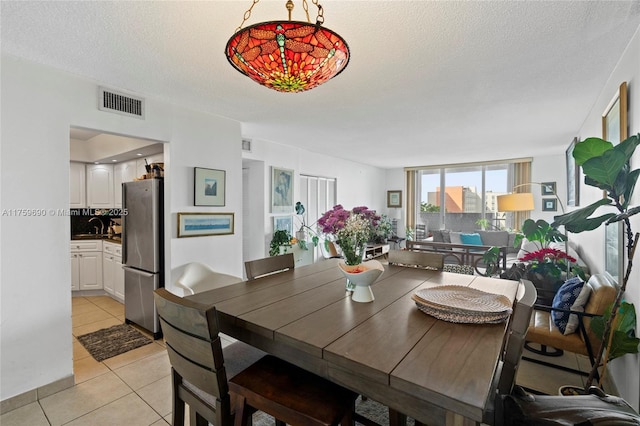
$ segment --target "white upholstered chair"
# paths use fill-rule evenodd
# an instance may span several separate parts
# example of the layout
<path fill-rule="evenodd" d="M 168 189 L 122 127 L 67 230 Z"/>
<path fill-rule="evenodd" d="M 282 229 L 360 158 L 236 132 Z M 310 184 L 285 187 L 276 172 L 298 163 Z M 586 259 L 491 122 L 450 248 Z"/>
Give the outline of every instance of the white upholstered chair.
<path fill-rule="evenodd" d="M 220 273 L 213 270 L 207 265 L 197 262 L 186 264 L 183 274 L 176 281 L 177 286 L 185 290 L 185 295 L 191 295 L 205 291 L 237 283 L 243 281 L 242 278 L 231 275 Z"/>

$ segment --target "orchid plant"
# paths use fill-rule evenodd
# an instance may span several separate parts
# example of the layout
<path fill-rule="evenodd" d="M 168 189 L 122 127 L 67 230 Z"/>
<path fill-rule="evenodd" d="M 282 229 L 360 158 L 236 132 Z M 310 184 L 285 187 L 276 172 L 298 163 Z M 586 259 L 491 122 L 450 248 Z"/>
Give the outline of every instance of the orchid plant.
<path fill-rule="evenodd" d="M 362 259 L 365 249 L 366 244 L 374 233 L 377 226 L 381 218 L 373 211 L 364 206 L 355 207 L 350 211 L 344 209 L 342 205 L 336 205 L 330 210 L 324 213 L 318 220 L 318 226 L 324 234 L 330 236 L 341 249 L 347 265 L 356 265 L 362 263 Z"/>

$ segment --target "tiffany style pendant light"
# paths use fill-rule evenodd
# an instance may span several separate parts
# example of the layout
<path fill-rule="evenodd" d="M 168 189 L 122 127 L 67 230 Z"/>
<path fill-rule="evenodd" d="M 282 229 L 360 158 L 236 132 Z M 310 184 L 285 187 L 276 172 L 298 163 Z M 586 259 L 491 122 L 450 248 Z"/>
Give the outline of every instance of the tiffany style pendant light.
<path fill-rule="evenodd" d="M 238 71 L 264 86 L 282 92 L 301 92 L 310 90 L 324 83 L 338 74 L 346 67 L 350 57 L 348 45 L 340 35 L 322 26 L 324 20 L 322 7 L 317 0 L 311 0 L 318 8 L 316 23 L 312 24 L 309 20 L 307 1 L 303 0 L 303 6 L 309 22 L 291 21 L 291 15 L 294 5 L 292 0 L 288 0 L 286 5 L 289 15 L 289 21 L 277 21 L 263 22 L 245 28 L 241 27 L 251 15 L 251 10 L 259 0 L 253 0 L 251 7 L 246 11 L 241 25 L 227 43 L 225 53 L 229 61 Z"/>

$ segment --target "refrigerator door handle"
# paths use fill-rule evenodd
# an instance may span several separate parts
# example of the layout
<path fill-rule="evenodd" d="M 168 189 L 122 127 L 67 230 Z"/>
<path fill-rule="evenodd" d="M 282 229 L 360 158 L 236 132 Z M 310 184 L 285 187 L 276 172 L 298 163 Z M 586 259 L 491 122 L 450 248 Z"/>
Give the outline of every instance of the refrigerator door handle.
<path fill-rule="evenodd" d="M 122 239 L 121 243 L 122 249 L 121 254 L 122 258 L 121 261 L 124 266 L 128 263 L 126 235 L 126 225 L 127 219 L 125 214 L 122 221 L 121 235 Z M 123 207 L 125 207 L 124 202 L 127 198 L 126 199 L 127 186 L 122 182 L 122 193 Z"/>
<path fill-rule="evenodd" d="M 122 268 L 127 271 L 149 278 L 157 274 L 155 274 L 144 271 L 134 268 L 129 267 L 127 266 L 123 266 Z"/>

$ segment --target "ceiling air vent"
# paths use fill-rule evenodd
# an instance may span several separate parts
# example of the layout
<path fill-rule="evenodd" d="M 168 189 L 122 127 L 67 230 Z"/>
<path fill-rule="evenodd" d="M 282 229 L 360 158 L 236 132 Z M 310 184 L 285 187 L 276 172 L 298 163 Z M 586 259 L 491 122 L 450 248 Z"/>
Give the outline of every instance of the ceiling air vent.
<path fill-rule="evenodd" d="M 250 139 L 242 139 L 242 150 L 246 152 L 251 152 L 251 148 L 252 140 Z"/>
<path fill-rule="evenodd" d="M 133 97 L 127 94 L 100 87 L 99 90 L 99 103 L 98 108 L 103 111 L 112 112 L 128 116 L 144 119 L 144 99 Z"/>

